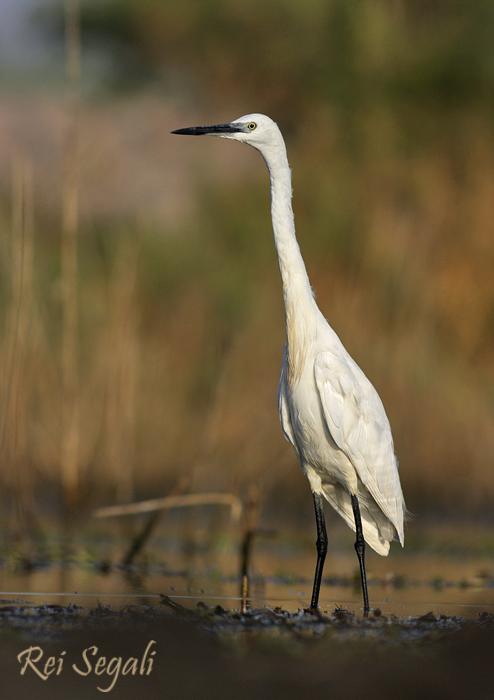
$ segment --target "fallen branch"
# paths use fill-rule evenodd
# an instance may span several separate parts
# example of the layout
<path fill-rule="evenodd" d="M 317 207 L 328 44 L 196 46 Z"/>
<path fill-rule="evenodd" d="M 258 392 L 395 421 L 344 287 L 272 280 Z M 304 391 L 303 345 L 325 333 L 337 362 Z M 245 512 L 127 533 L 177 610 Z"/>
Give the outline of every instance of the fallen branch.
<path fill-rule="evenodd" d="M 228 505 L 231 509 L 231 516 L 234 521 L 238 522 L 242 513 L 242 504 L 239 498 L 232 494 L 212 493 L 206 493 L 202 494 L 190 494 L 164 497 L 130 504 L 105 507 L 97 509 L 91 514 L 97 518 L 125 516 L 162 510 L 175 507 L 181 507 L 213 504 Z"/>

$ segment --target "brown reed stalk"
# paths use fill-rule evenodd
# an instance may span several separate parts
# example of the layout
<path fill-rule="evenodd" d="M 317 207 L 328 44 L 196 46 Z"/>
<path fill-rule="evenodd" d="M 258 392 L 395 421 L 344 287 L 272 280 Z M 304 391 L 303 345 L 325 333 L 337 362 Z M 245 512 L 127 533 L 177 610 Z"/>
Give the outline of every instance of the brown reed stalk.
<path fill-rule="evenodd" d="M 78 335 L 77 260 L 77 243 L 79 219 L 79 125 L 80 85 L 80 20 L 78 0 L 65 0 L 66 42 L 66 112 L 67 124 L 65 137 L 61 259 L 63 321 L 62 338 L 62 375 L 63 389 L 62 412 L 61 467 L 61 479 L 66 505 L 72 505 L 78 500 L 80 480 L 79 449 L 80 437 L 79 414 Z"/>
<path fill-rule="evenodd" d="M 137 282 L 140 242 L 138 238 L 129 239 L 122 237 L 119 242 L 109 292 L 109 317 L 108 360 L 106 414 L 106 449 L 108 469 L 116 484 L 116 496 L 118 502 L 130 502 L 134 496 L 134 476 L 136 416 L 136 397 L 139 349 L 135 294 Z"/>
<path fill-rule="evenodd" d="M 4 401 L 1 428 L 0 452 L 2 459 L 4 484 L 11 497 L 21 527 L 25 526 L 25 517 L 31 506 L 32 494 L 32 477 L 30 473 L 28 455 L 28 417 L 31 392 L 28 372 L 33 294 L 34 228 L 32 173 L 31 164 L 17 154 L 13 158 L 12 177 L 12 230 L 10 246 L 11 254 L 11 294 L 6 319 L 4 375 L 2 379 Z"/>

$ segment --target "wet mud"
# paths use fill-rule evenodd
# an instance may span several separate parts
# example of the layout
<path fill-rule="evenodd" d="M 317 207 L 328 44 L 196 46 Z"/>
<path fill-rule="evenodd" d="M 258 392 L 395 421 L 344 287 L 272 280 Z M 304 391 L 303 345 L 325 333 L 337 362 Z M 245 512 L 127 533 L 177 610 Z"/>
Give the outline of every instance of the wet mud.
<path fill-rule="evenodd" d="M 195 698 L 326 698 L 421 698 L 450 699 L 473 697 L 480 700 L 494 697 L 493 667 L 494 649 L 494 615 L 485 611 L 473 619 L 427 613 L 419 616 L 399 617 L 374 610 L 368 618 L 345 608 L 336 608 L 329 614 L 287 611 L 280 608 L 249 610 L 247 614 L 201 603 L 190 610 L 163 594 L 160 604 L 117 607 L 103 604 L 92 608 L 75 605 L 31 605 L 10 600 L 0 602 L 0 672 L 11 698 L 23 697 L 87 699 L 109 693 L 119 698 Z"/>

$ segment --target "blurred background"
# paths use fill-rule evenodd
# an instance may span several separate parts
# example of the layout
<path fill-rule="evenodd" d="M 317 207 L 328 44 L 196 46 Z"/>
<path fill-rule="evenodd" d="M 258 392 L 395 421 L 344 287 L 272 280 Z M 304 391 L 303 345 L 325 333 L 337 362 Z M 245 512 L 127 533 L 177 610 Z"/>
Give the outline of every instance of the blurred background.
<path fill-rule="evenodd" d="M 0 431 L 2 499 L 6 534 L 24 536 L 46 519 L 57 522 L 67 512 L 84 515 L 96 506 L 166 495 L 174 490 L 230 492 L 242 498 L 254 484 L 259 490 L 263 515 L 278 524 L 303 521 L 313 537 L 310 489 L 279 426 L 276 395 L 285 335 L 281 286 L 270 224 L 268 175 L 260 154 L 241 145 L 216 139 L 183 139 L 169 134 L 175 128 L 230 121 L 251 111 L 269 114 L 284 132 L 293 176 L 295 217 L 299 241 L 321 310 L 380 394 L 391 422 L 407 506 L 421 523 L 435 516 L 489 521 L 494 500 L 494 5 L 477 0 L 466 3 L 448 0 L 150 0 L 1 0 L 0 7 Z"/>

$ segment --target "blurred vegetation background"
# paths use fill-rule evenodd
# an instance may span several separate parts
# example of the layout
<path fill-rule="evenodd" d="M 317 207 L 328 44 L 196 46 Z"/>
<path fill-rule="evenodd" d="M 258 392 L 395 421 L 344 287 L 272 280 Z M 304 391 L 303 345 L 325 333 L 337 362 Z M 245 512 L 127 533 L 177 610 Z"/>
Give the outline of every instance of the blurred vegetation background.
<path fill-rule="evenodd" d="M 77 4 L 45 1 L 30 13 L 31 26 L 49 47 L 49 62 L 0 68 L 0 198 L 1 440 L 3 501 L 15 528 L 36 514 L 62 512 L 63 503 L 78 512 L 97 505 L 167 494 L 185 475 L 190 491 L 227 491 L 243 496 L 251 484 L 259 484 L 265 512 L 312 518 L 308 484 L 280 430 L 275 398 L 285 335 L 282 296 L 270 222 L 268 176 L 259 154 L 240 145 L 216 140 L 178 139 L 168 133 L 178 127 L 230 121 L 248 112 L 265 112 L 278 122 L 285 136 L 294 180 L 294 207 L 299 241 L 321 309 L 348 349 L 379 391 L 391 422 L 407 506 L 416 514 L 490 515 L 494 498 L 494 5 L 478 0 L 251 0 L 82 0 L 78 20 Z"/>

